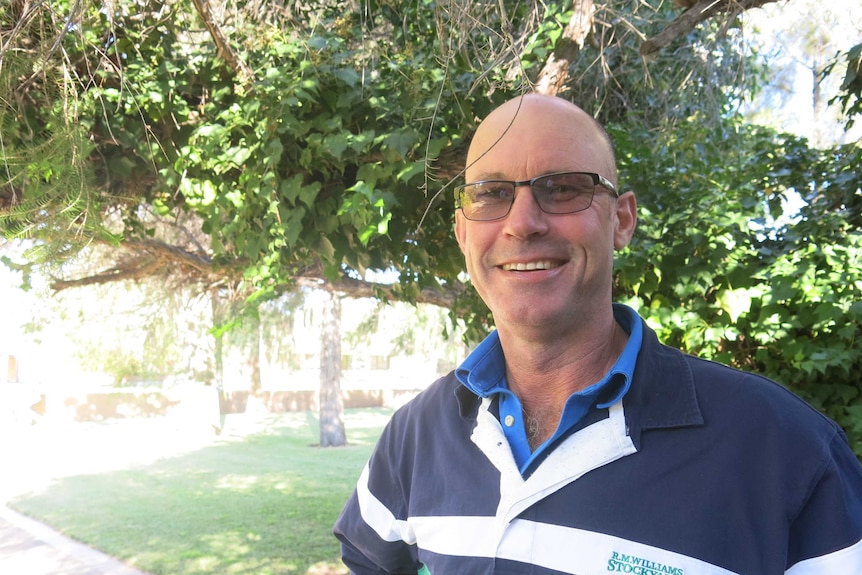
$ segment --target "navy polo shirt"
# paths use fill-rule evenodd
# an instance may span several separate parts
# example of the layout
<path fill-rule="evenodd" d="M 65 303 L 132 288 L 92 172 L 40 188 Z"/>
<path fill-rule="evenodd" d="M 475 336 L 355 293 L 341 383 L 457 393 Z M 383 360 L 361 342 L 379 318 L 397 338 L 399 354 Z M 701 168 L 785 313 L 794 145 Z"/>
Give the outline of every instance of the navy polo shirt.
<path fill-rule="evenodd" d="M 544 457 L 545 450 L 579 423 L 593 406 L 604 409 L 621 400 L 630 387 L 635 365 L 642 341 L 642 325 L 638 314 L 630 307 L 620 304 L 613 304 L 614 319 L 629 335 L 628 342 L 616 362 L 600 381 L 580 391 L 570 395 L 563 410 L 560 422 L 554 434 L 534 451 L 530 449 L 520 399 L 509 389 L 506 379 L 505 359 L 497 331 L 493 331 L 477 346 L 456 371 L 456 375 L 461 384 L 480 397 L 490 397 L 497 395 L 499 402 L 499 418 L 516 462 L 522 474 L 526 473 L 534 462 Z"/>

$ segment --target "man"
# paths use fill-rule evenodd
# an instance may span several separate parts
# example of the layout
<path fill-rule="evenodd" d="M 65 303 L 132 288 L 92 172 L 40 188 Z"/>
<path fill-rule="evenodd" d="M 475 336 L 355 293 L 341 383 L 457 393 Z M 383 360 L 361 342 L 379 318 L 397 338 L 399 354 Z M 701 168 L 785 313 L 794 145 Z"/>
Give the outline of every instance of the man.
<path fill-rule="evenodd" d="M 466 185 L 458 188 L 455 230 L 473 284 L 493 314 L 496 328 L 454 373 L 439 380 L 393 416 L 335 527 L 345 562 L 355 574 L 519 574 L 758 575 L 862 574 L 862 470 L 839 427 L 773 382 L 666 348 L 631 308 L 611 303 L 613 254 L 628 244 L 636 226 L 636 200 L 631 192 L 619 194 L 612 147 L 604 130 L 581 109 L 557 97 L 531 95 L 508 101 L 479 126 L 467 155 Z"/>

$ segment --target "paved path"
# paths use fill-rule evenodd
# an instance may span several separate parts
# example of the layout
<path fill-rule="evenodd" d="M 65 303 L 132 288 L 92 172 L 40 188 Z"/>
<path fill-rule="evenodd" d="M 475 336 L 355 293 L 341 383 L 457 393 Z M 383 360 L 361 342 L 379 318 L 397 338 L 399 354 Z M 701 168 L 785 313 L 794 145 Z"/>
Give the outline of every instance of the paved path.
<path fill-rule="evenodd" d="M 5 506 L 0 506 L 0 573 L 11 575 L 147 575 L 141 571 L 134 569 L 111 557 L 64 536 L 41 523 L 33 520 Z"/>

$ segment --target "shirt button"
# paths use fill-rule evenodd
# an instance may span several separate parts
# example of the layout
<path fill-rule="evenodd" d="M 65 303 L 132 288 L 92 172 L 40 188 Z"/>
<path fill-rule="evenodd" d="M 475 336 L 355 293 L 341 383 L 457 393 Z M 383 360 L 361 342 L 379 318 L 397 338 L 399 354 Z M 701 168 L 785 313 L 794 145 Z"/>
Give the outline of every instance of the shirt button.
<path fill-rule="evenodd" d="M 511 415 L 507 415 L 504 420 L 504 424 L 508 427 L 512 427 L 513 426 L 515 422 L 515 418 Z"/>

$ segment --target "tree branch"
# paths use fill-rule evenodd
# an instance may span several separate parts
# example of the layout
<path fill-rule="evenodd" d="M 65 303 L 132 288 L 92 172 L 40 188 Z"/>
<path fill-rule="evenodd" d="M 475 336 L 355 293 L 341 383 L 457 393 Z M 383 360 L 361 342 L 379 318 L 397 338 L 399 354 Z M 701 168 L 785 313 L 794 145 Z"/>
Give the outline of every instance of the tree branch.
<path fill-rule="evenodd" d="M 710 18 L 721 12 L 728 12 L 732 14 L 738 14 L 746 10 L 759 7 L 779 0 L 701 0 L 686 10 L 658 34 L 644 41 L 639 51 L 642 56 L 650 55 L 666 47 L 679 38 L 689 33 L 697 24 Z"/>
<path fill-rule="evenodd" d="M 98 273 L 75 279 L 55 279 L 51 284 L 52 289 L 59 291 L 70 288 L 105 284 L 123 281 L 131 281 L 160 276 L 169 276 L 187 283 L 202 282 L 213 284 L 240 279 L 241 273 L 236 260 L 221 266 L 210 258 L 158 240 L 130 240 L 121 244 L 127 251 L 126 257 L 118 259 L 114 266 Z M 318 288 L 327 282 L 334 289 L 351 298 L 381 297 L 393 300 L 405 299 L 398 292 L 398 286 L 358 280 L 345 275 L 333 281 L 326 278 L 321 266 L 311 266 L 297 271 L 291 279 L 291 284 L 284 289 L 296 286 Z M 457 297 L 465 291 L 466 287 L 460 284 L 452 286 L 440 286 L 436 288 L 425 288 L 419 291 L 415 298 L 415 303 L 425 303 L 451 308 Z M 185 273 L 178 273 L 177 267 Z"/>
<path fill-rule="evenodd" d="M 231 46 L 229 41 L 215 21 L 209 4 L 209 0 L 192 0 L 195 7 L 216 44 L 218 56 L 224 59 L 227 63 L 235 72 L 243 86 L 248 86 L 253 79 L 253 73 L 249 66 L 241 59 Z"/>
<path fill-rule="evenodd" d="M 153 275 L 162 267 L 163 263 L 159 258 L 153 258 L 145 262 L 138 262 L 139 265 L 129 268 L 122 266 L 115 267 L 95 275 L 85 277 L 72 280 L 54 280 L 51 284 L 51 288 L 56 291 L 60 291 L 68 288 L 77 287 L 82 287 L 90 285 L 101 285 L 114 282 L 139 279 Z"/>
<path fill-rule="evenodd" d="M 329 283 L 331 288 L 351 298 L 385 298 L 389 300 L 404 300 L 397 294 L 397 285 L 375 283 L 344 276 L 333 281 L 316 276 L 302 276 L 295 279 L 298 285 L 302 287 L 319 288 L 325 283 Z M 422 303 L 451 308 L 458 296 L 462 294 L 466 288 L 462 283 L 456 286 L 440 286 L 436 288 L 424 288 L 420 290 L 415 299 L 415 303 Z"/>
<path fill-rule="evenodd" d="M 212 259 L 208 255 L 202 256 L 188 251 L 180 247 L 155 240 L 130 240 L 123 243 L 125 246 L 133 250 L 140 250 L 158 255 L 168 261 L 189 267 L 202 274 L 208 274 L 214 272 Z"/>
<path fill-rule="evenodd" d="M 59 291 L 70 288 L 132 280 L 138 280 L 153 276 L 165 275 L 170 271 L 175 278 L 177 276 L 175 268 L 179 266 L 186 271 L 185 280 L 190 283 L 196 281 L 220 282 L 225 276 L 225 269 L 217 269 L 209 256 L 202 256 L 179 247 L 156 240 L 128 240 L 121 243 L 121 248 L 126 250 L 125 255 L 117 258 L 114 266 L 110 268 L 92 275 L 74 279 L 55 279 L 51 284 L 52 289 Z"/>

